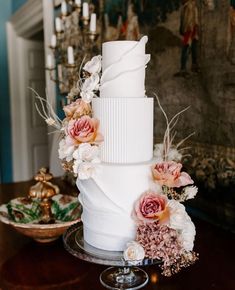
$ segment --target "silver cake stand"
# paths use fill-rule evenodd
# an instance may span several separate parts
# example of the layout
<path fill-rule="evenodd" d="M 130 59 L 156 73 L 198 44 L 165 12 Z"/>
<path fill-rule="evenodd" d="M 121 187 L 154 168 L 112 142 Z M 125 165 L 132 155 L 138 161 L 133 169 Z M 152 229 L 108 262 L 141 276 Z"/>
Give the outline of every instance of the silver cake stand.
<path fill-rule="evenodd" d="M 123 258 L 123 252 L 109 251 L 98 249 L 90 245 L 84 241 L 83 236 L 83 226 L 81 222 L 72 226 L 64 233 L 63 237 L 63 241 L 66 249 L 69 253 L 78 258 L 89 262 L 98 264 L 112 266 L 104 270 L 100 275 L 100 281 L 103 286 L 109 289 L 121 289 L 132 290 L 139 289 L 143 287 L 147 284 L 149 279 L 147 273 L 142 269 L 136 266 L 145 266 L 162 263 L 158 260 L 148 259 L 147 258 L 141 261 L 136 261 L 134 264 L 126 261 Z"/>

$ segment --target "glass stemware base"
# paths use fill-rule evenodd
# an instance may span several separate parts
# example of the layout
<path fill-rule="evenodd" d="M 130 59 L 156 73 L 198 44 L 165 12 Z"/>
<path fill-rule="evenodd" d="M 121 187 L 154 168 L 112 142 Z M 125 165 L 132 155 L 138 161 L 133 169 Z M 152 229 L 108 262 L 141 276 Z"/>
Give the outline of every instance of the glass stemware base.
<path fill-rule="evenodd" d="M 113 290 L 123 289 L 132 290 L 139 289 L 143 287 L 147 284 L 149 279 L 147 273 L 143 270 L 138 267 L 109 267 L 101 273 L 100 277 L 100 281 L 103 286 L 109 289 L 115 289 Z"/>
<path fill-rule="evenodd" d="M 147 258 L 137 262 L 135 264 L 128 262 L 123 259 L 123 252 L 101 250 L 90 245 L 84 241 L 83 234 L 83 227 L 82 222 L 74 225 L 67 230 L 63 236 L 64 245 L 67 251 L 74 256 L 80 259 L 93 263 L 104 265 L 112 266 L 103 271 L 100 276 L 100 281 L 103 286 L 109 289 L 121 289 L 132 290 L 139 289 L 143 287 L 147 284 L 148 280 L 148 274 L 142 269 L 136 266 L 144 266 L 156 264 L 160 263 L 160 260 L 147 259 Z"/>

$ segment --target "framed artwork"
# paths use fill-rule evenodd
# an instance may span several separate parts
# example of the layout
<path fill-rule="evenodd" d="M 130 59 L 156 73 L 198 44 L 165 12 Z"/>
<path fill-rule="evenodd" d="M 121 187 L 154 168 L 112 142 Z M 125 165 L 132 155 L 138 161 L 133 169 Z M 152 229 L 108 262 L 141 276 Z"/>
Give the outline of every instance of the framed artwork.
<path fill-rule="evenodd" d="M 173 11 L 179 8 L 180 0 L 173 1 L 143 0 L 126 1 L 124 0 L 106 0 L 104 3 L 104 16 L 105 36 L 105 40 L 116 40 L 120 39 L 133 40 L 138 40 L 146 31 L 146 27 L 154 26 L 158 23 L 165 20 L 168 12 Z"/>

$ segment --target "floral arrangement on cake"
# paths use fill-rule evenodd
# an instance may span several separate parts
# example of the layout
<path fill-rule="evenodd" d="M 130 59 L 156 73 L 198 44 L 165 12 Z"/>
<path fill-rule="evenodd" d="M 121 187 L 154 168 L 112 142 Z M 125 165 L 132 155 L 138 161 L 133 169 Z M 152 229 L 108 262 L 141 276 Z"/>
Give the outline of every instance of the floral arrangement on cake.
<path fill-rule="evenodd" d="M 39 96 L 36 91 L 33 90 L 37 98 L 40 102 L 41 108 L 35 103 L 36 108 L 38 112 L 47 124 L 55 128 L 56 130 L 61 132 L 61 139 L 59 143 L 59 148 L 58 153 L 65 171 L 73 172 L 74 175 L 80 179 L 88 179 L 94 174 L 98 164 L 100 163 L 100 145 L 103 141 L 103 137 L 99 130 L 99 120 L 92 116 L 92 109 L 90 104 L 93 97 L 97 97 L 96 93 L 99 88 L 101 65 L 101 56 L 99 55 L 94 57 L 83 66 L 82 71 L 82 76 L 79 80 L 76 87 L 71 90 L 67 98 L 69 103 L 62 108 L 66 117 L 62 120 L 57 116 L 49 102 Z"/>
<path fill-rule="evenodd" d="M 186 200 L 194 198 L 198 190 L 196 186 L 192 185 L 194 182 L 188 174 L 182 170 L 182 165 L 180 162 L 183 156 L 182 151 L 187 148 L 178 149 L 179 147 L 189 136 L 174 147 L 172 143 L 174 136 L 170 132 L 176 124 L 178 116 L 187 109 L 180 112 L 172 118 L 170 122 L 159 101 L 157 97 L 159 105 L 166 119 L 167 127 L 162 144 L 156 144 L 154 152 L 155 162 L 151 167 L 152 175 L 152 179 L 154 183 L 153 189 L 149 189 L 144 192 L 135 203 L 133 209 L 132 216 L 137 225 L 136 240 L 127 244 L 127 248 L 124 252 L 124 259 L 135 264 L 145 258 L 156 259 L 162 261 L 161 267 L 163 275 L 170 276 L 191 265 L 198 259 L 198 254 L 193 251 L 194 241 L 196 231 L 194 225 L 186 211 L 185 206 L 181 203 Z"/>

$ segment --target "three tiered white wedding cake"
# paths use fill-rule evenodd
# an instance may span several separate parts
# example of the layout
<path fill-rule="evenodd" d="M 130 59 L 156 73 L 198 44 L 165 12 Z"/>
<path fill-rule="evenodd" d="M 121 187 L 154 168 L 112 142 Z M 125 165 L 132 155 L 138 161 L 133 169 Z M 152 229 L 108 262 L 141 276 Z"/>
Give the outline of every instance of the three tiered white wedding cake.
<path fill-rule="evenodd" d="M 102 75 L 100 83 L 100 98 L 93 98 L 92 103 L 93 116 L 100 121 L 100 130 L 104 138 L 101 148 L 101 163 L 92 178 L 85 180 L 77 179 L 77 185 L 80 191 L 79 199 L 83 206 L 82 218 L 84 229 L 84 238 L 86 242 L 95 247 L 106 250 L 120 251 L 126 249 L 126 243 L 135 239 L 136 233 L 136 225 L 133 219 L 132 214 L 134 203 L 146 189 L 150 188 L 152 181 L 151 169 L 153 153 L 153 98 L 145 97 L 145 69 L 150 57 L 144 50 L 148 39 L 145 35 L 140 41 L 115 41 L 107 42 L 102 45 Z"/>
<path fill-rule="evenodd" d="M 95 56 L 83 66 L 77 85 L 69 92 L 69 97 L 74 99 L 64 107 L 65 117 L 62 121 L 57 117 L 50 104 L 46 103 L 48 111 L 44 107 L 44 99 L 36 95 L 42 106 L 40 114 L 48 124 L 60 131 L 61 137 L 59 144 L 59 157 L 65 170 L 73 172 L 77 178 L 77 185 L 80 190 L 79 199 L 83 207 L 82 218 L 85 242 L 97 248 L 112 251 L 123 251 L 124 260 L 135 263 L 146 258 L 162 260 L 161 266 L 163 275 L 169 276 L 192 264 L 198 259 L 198 255 L 193 250 L 195 234 L 195 227 L 189 216 L 182 202 L 194 198 L 198 190 L 189 174 L 183 170 L 182 162 L 185 148 L 179 148 L 190 135 L 177 144 L 173 144 L 176 133 L 174 129 L 180 114 L 187 109 L 183 109 L 169 120 L 156 95 L 159 106 L 166 120 L 166 130 L 161 144 L 156 144 L 153 153 L 153 99 L 145 97 L 145 68 L 151 56 L 145 54 L 146 35 L 139 41 L 116 41 L 104 43 L 102 47 L 102 56 Z M 98 87 L 100 91 L 100 97 L 95 96 Z"/>

